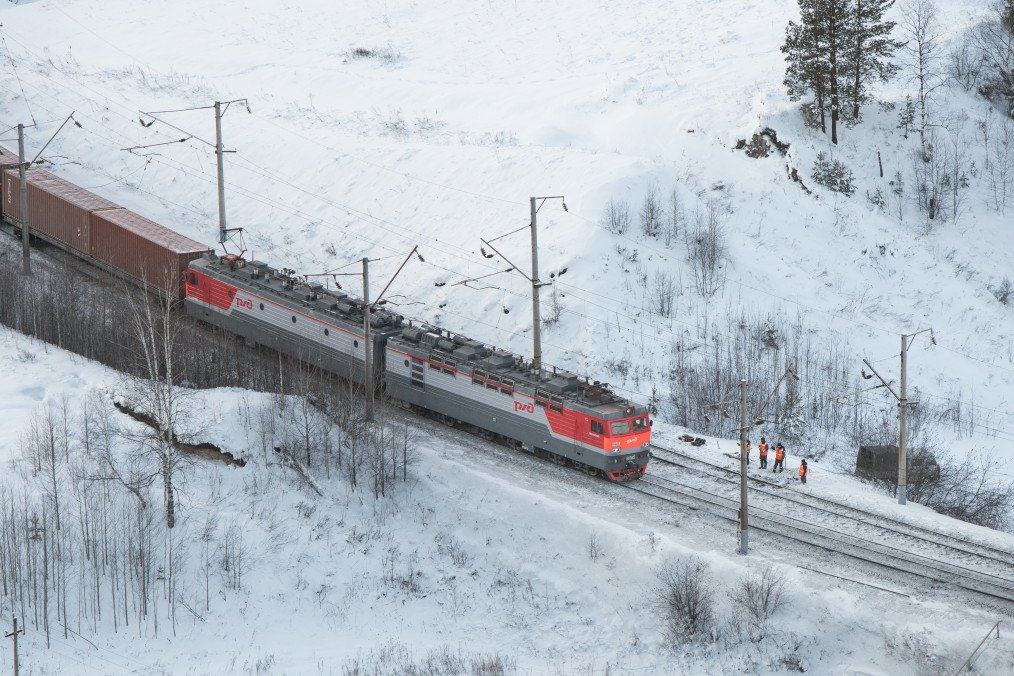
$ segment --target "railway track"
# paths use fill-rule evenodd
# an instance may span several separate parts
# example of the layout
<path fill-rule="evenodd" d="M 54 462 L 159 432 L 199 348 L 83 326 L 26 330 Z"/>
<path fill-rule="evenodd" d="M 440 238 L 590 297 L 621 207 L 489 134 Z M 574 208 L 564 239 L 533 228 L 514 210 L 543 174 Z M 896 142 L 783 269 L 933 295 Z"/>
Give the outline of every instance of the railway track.
<path fill-rule="evenodd" d="M 834 527 L 826 523 L 828 514 L 877 527 L 895 537 L 915 537 L 923 541 L 946 536 L 888 518 L 876 516 L 830 500 L 796 492 L 795 496 L 787 497 L 785 488 L 759 478 L 751 478 L 755 499 L 751 511 L 752 528 L 765 532 L 940 583 L 954 585 L 996 599 L 1014 603 L 1014 579 L 905 550 L 896 546 L 874 542 L 860 534 L 834 532 Z M 650 474 L 641 480 L 622 485 L 660 500 L 694 510 L 701 510 L 733 523 L 738 523 L 738 499 L 679 482 L 667 477 Z M 715 472 L 720 474 L 719 483 L 738 486 L 738 473 L 724 467 L 662 448 L 655 448 L 655 460 L 661 464 L 675 466 L 705 478 L 716 479 Z M 991 565 L 1003 566 L 1008 572 L 1014 570 L 1014 556 L 1011 552 L 966 540 L 956 539 L 962 553 L 992 561 Z M 757 506 L 757 493 L 790 501 L 796 506 L 823 510 L 825 517 L 810 520 L 788 517 L 767 506 Z M 75 264 L 76 272 L 85 272 L 97 282 L 105 282 L 105 276 L 99 271 Z M 58 251 L 46 251 L 47 257 L 76 261 Z M 954 550 L 959 547 L 938 542 L 934 544 Z M 880 523 L 867 524 L 874 518 Z M 912 535 L 919 530 L 922 536 Z"/>
<path fill-rule="evenodd" d="M 868 532 L 841 531 L 836 525 L 844 515 L 827 507 L 817 507 L 802 500 L 794 503 L 812 509 L 807 518 L 789 516 L 769 505 L 758 505 L 756 488 L 750 508 L 750 528 L 897 571 L 968 590 L 993 599 L 1014 603 L 1014 565 L 1004 560 L 1002 550 L 985 546 L 993 554 L 979 555 L 977 566 L 966 565 L 951 558 L 955 553 L 962 557 L 971 556 L 970 547 L 951 547 L 937 539 L 913 535 L 900 531 L 897 527 L 908 525 L 888 518 L 897 526 L 872 523 L 877 517 L 847 505 L 820 498 L 849 511 L 848 519 L 856 519 L 856 514 L 861 514 L 868 523 L 863 528 L 878 528 L 891 534 L 886 542 Z M 738 495 L 730 496 L 655 474 L 648 474 L 639 481 L 622 484 L 628 488 L 662 501 L 696 511 L 702 511 L 734 524 L 738 523 L 739 502 Z M 922 542 L 921 551 L 914 551 L 913 540 Z M 928 545 L 936 548 L 932 555 L 925 551 Z M 687 458 L 688 464 L 697 459 Z M 940 540 L 946 536 L 935 534 Z"/>
<path fill-rule="evenodd" d="M 856 535 L 904 539 L 907 545 L 919 548 L 931 548 L 958 556 L 967 562 L 982 564 L 985 572 L 995 571 L 998 575 L 1014 577 L 1014 551 L 957 536 L 953 536 L 887 516 L 874 513 L 828 498 L 815 495 L 748 473 L 752 502 L 773 508 L 780 502 L 793 510 L 805 512 L 804 516 L 810 520 L 830 521 L 834 527 Z M 684 455 L 670 449 L 656 448 L 653 452 L 655 460 L 664 465 L 674 466 L 731 490 L 738 491 L 740 480 L 739 471 L 702 459 Z"/>

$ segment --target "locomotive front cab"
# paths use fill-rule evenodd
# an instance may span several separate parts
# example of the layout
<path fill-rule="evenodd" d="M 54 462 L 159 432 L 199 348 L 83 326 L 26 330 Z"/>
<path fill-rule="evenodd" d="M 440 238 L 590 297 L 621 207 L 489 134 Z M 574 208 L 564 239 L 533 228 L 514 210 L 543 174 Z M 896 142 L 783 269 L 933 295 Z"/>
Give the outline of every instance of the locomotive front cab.
<path fill-rule="evenodd" d="M 643 476 L 650 456 L 650 436 L 651 424 L 647 409 L 628 407 L 624 412 L 624 418 L 602 421 L 605 432 L 605 450 L 610 454 L 606 474 L 612 480 L 628 480 Z"/>

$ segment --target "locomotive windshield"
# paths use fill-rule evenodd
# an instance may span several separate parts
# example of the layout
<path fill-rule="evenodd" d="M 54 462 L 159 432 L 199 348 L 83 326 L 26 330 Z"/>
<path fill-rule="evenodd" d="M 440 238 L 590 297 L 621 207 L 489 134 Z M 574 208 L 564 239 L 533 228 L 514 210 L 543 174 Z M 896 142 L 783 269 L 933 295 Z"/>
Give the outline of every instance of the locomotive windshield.
<path fill-rule="evenodd" d="M 611 435 L 619 435 L 628 434 L 630 431 L 630 421 L 624 420 L 623 421 L 613 422 L 611 425 Z"/>

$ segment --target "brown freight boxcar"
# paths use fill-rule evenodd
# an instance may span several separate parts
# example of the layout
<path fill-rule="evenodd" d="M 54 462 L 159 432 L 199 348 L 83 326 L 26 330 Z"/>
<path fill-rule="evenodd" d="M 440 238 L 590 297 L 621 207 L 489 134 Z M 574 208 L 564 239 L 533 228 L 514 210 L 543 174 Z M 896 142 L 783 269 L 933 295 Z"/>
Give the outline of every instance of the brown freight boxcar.
<path fill-rule="evenodd" d="M 202 256 L 209 248 L 44 170 L 35 168 L 27 170 L 29 213 L 29 226 L 33 236 L 43 239 L 135 283 L 143 283 L 175 297 L 183 297 L 182 276 L 190 261 Z M 17 168 L 3 171 L 0 211 L 4 218 L 14 223 L 20 223 L 20 180 Z M 17 157 L 5 152 L 0 156 L 0 164 L 17 163 Z"/>
<path fill-rule="evenodd" d="M 29 226 L 33 234 L 60 246 L 85 254 L 90 251 L 90 214 L 96 210 L 115 209 L 119 206 L 42 169 L 28 169 L 27 174 L 29 214 Z M 20 193 L 20 177 L 17 169 L 7 169 L 3 176 L 3 188 L 2 213 L 5 218 L 18 224 L 21 220 Z"/>
<path fill-rule="evenodd" d="M 183 274 L 191 261 L 199 258 L 209 251 L 209 247 L 186 237 L 127 209 L 94 211 L 91 215 L 90 224 L 91 239 L 90 254 L 92 258 L 118 271 L 138 283 L 144 283 L 181 298 L 184 292 Z"/>

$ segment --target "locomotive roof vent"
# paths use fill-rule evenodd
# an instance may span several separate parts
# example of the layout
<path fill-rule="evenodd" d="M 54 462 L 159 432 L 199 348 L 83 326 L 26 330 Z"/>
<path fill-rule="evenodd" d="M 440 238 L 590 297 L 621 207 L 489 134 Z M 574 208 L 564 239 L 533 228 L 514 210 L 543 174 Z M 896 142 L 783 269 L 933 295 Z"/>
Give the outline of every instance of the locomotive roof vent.
<path fill-rule="evenodd" d="M 419 328 L 410 326 L 402 330 L 402 337 L 406 339 L 411 341 L 418 342 L 424 334 L 424 331 Z"/>
<path fill-rule="evenodd" d="M 455 343 L 451 340 L 443 339 L 437 340 L 436 346 L 440 349 L 450 352 L 455 351 Z"/>
<path fill-rule="evenodd" d="M 492 353 L 486 360 L 490 367 L 495 368 L 502 368 L 511 366 L 513 363 L 513 356 L 511 353 L 497 350 Z"/>
<path fill-rule="evenodd" d="M 470 361 L 474 361 L 487 355 L 489 353 L 484 346 L 476 341 L 470 341 L 466 345 L 459 347 L 453 351 L 454 356 L 462 360 Z"/>
<path fill-rule="evenodd" d="M 345 314 L 349 314 L 356 310 L 357 308 L 356 304 L 347 300 L 342 300 L 334 304 L 337 311 Z"/>
<path fill-rule="evenodd" d="M 435 346 L 441 339 L 440 334 L 428 331 L 420 337 L 420 341 L 425 344 L 431 346 Z"/>

